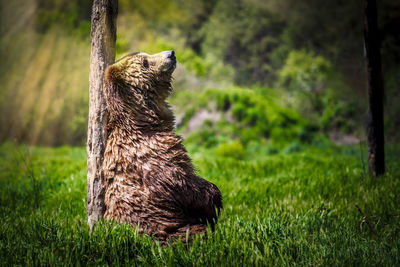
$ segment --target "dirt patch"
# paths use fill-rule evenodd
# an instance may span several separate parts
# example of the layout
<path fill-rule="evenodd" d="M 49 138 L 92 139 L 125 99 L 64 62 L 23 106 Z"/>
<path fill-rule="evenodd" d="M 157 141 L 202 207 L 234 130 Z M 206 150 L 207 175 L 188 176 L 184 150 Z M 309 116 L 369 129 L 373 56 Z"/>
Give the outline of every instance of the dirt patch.
<path fill-rule="evenodd" d="M 206 120 L 210 121 L 213 123 L 220 121 L 221 117 L 220 113 L 215 109 L 213 109 L 210 111 L 206 109 L 203 108 L 194 114 L 192 118 L 189 120 L 187 130 L 188 133 L 192 132 L 201 127 Z"/>
<path fill-rule="evenodd" d="M 351 134 L 346 134 L 336 130 L 332 130 L 332 131 L 328 133 L 328 135 L 331 141 L 338 145 L 352 145 L 357 144 L 361 141 L 357 137 Z"/>

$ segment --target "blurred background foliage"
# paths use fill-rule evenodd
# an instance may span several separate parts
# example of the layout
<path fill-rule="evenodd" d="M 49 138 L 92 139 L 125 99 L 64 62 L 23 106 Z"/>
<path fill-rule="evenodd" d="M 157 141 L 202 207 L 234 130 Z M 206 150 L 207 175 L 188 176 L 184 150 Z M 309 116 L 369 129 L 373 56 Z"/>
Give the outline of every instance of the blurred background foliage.
<path fill-rule="evenodd" d="M 364 127 L 367 105 L 365 65 L 363 55 L 363 2 L 357 1 L 229 0 L 119 0 L 117 47 L 117 58 L 133 51 L 157 52 L 169 49 L 176 50 L 179 65 L 175 73 L 175 91 L 170 100 L 176 114 L 178 130 L 192 144 L 215 147 L 218 153 L 233 155 L 240 158 L 244 146 L 251 148 L 256 139 L 269 144 L 271 154 L 284 147 L 296 150 L 302 142 L 320 144 L 329 138 L 337 143 L 350 144 L 365 139 Z M 84 144 L 86 136 L 88 111 L 88 83 L 90 44 L 90 17 L 92 0 L 0 0 L 0 82 L 0 141 L 13 140 L 18 142 L 43 145 Z M 400 46 L 400 1 L 384 0 L 378 2 L 386 96 L 385 111 L 386 140 L 397 141 L 400 124 L 400 78 L 399 74 Z"/>

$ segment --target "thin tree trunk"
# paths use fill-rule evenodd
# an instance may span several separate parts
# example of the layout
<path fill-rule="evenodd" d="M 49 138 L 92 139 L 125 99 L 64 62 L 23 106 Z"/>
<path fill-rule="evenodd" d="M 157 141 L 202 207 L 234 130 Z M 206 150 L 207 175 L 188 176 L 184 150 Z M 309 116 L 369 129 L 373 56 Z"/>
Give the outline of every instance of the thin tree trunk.
<path fill-rule="evenodd" d="M 106 67 L 114 62 L 115 58 L 116 26 L 116 21 L 118 9 L 118 0 L 94 0 L 92 9 L 91 26 L 91 49 L 90 64 L 89 87 L 89 115 L 87 145 L 87 201 L 88 223 L 91 230 L 98 220 L 103 218 L 105 210 L 104 198 L 105 190 L 102 169 L 103 156 L 105 148 L 107 136 L 106 125 L 108 118 L 108 114 L 103 91 L 103 78 Z"/>
<path fill-rule="evenodd" d="M 379 175 L 384 174 L 385 170 L 384 151 L 384 133 L 383 110 L 384 89 L 381 65 L 380 42 L 377 18 L 377 11 L 376 0 L 365 0 L 364 5 L 365 23 L 364 36 L 368 81 L 369 111 L 368 136 L 368 158 L 369 170 L 371 175 Z"/>

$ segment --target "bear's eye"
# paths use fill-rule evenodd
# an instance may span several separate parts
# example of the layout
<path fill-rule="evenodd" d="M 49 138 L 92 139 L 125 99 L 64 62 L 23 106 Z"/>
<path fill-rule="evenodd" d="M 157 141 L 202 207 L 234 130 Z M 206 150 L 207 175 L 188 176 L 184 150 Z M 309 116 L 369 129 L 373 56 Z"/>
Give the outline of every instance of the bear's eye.
<path fill-rule="evenodd" d="M 149 68 L 149 63 L 147 59 L 144 59 L 143 64 L 143 65 L 145 68 Z"/>

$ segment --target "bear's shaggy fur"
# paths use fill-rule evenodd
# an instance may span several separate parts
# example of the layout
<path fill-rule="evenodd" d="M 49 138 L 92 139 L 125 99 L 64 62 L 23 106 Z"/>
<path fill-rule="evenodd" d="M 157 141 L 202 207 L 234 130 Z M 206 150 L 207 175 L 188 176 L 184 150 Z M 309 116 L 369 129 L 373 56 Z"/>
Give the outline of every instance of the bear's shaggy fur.
<path fill-rule="evenodd" d="M 107 68 L 105 75 L 105 87 L 104 91 L 110 116 L 108 127 L 108 136 L 103 165 L 103 171 L 106 182 L 105 202 L 106 206 L 105 218 L 111 220 L 138 225 L 140 230 L 152 235 L 163 241 L 180 236 L 184 239 L 188 230 L 189 234 L 204 232 L 207 223 L 213 225 L 217 219 L 217 214 L 222 207 L 222 200 L 221 193 L 215 185 L 196 175 L 194 168 L 180 137 L 174 134 L 174 116 L 169 106 L 165 101 L 171 91 L 171 76 L 176 64 L 176 59 L 173 51 L 167 51 L 153 55 L 149 55 L 145 53 L 134 53 L 127 56 Z"/>

